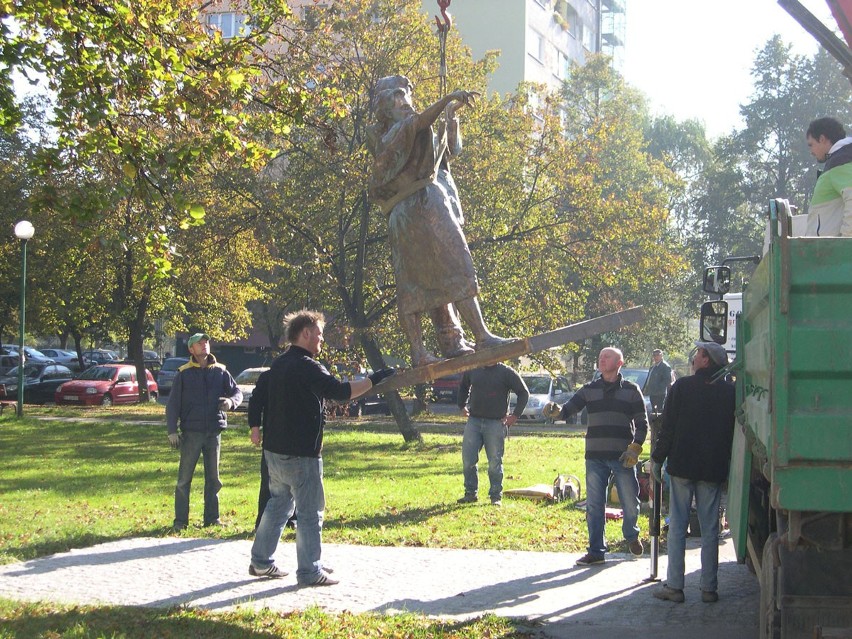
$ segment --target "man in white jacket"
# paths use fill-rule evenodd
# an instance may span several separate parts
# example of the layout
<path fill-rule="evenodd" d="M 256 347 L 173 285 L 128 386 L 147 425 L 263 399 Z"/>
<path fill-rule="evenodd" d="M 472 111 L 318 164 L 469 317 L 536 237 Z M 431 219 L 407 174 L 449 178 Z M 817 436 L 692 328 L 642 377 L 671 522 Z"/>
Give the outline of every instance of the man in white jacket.
<path fill-rule="evenodd" d="M 811 122 L 806 133 L 806 137 L 809 149 L 818 162 L 825 162 L 824 170 L 819 174 L 808 209 L 807 236 L 837 236 L 852 237 L 852 137 L 847 137 L 843 126 L 836 118 L 824 117 Z"/>

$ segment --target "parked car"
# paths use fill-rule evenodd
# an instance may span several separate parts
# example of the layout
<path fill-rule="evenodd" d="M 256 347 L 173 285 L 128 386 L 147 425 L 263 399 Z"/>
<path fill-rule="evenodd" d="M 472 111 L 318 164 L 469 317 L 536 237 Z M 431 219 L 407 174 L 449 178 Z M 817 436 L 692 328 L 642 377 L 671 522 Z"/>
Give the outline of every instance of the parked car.
<path fill-rule="evenodd" d="M 359 417 L 363 415 L 374 415 L 376 414 L 391 415 L 389 404 L 383 395 L 371 395 L 366 397 L 363 396 L 347 402 L 326 401 L 326 413 L 329 418 L 338 417 Z M 364 379 L 369 375 L 371 371 L 367 373 L 360 373 L 349 376 L 344 375 L 339 378 L 343 381 L 352 381 Z"/>
<path fill-rule="evenodd" d="M 104 349 L 94 349 L 83 352 L 84 359 L 90 364 L 101 364 L 115 362 L 119 359 L 118 355 L 115 351 Z"/>
<path fill-rule="evenodd" d="M 23 398 L 25 403 L 45 403 L 54 401 L 55 390 L 63 383 L 69 381 L 73 378 L 73 374 L 69 368 L 63 365 L 26 362 L 24 366 L 24 391 Z M 9 371 L 7 375 L 0 377 L 0 399 L 7 400 L 18 400 L 18 380 L 19 370 L 17 366 Z"/>
<path fill-rule="evenodd" d="M 35 362 L 44 363 L 56 363 L 56 362 L 37 349 L 25 346 L 24 351 L 27 360 L 31 360 Z M 3 345 L 4 348 L 9 351 L 9 355 L 13 356 L 17 356 L 19 352 L 19 345 Z"/>
<path fill-rule="evenodd" d="M 59 386 L 55 393 L 55 400 L 58 405 L 108 405 L 124 403 L 137 403 L 139 399 L 139 388 L 135 366 L 124 364 L 102 364 L 90 367 L 74 379 Z M 155 401 L 158 395 L 158 386 L 150 371 L 146 370 L 148 391 L 151 401 Z"/>
<path fill-rule="evenodd" d="M 53 348 L 47 348 L 40 350 L 43 354 L 53 360 L 57 363 L 67 367 L 73 371 L 80 370 L 80 363 L 76 352 L 63 349 Z"/>
<path fill-rule="evenodd" d="M 163 363 L 157 375 L 157 382 L 161 393 L 166 394 L 170 392 L 174 378 L 178 369 L 185 364 L 189 362 L 189 358 L 176 357 L 174 358 L 167 358 Z"/>
<path fill-rule="evenodd" d="M 268 367 L 259 367 L 255 368 L 249 368 L 242 371 L 234 380 L 243 394 L 243 398 L 241 403 L 235 410 L 248 410 L 248 405 L 259 376 L 263 372 L 270 369 Z"/>
<path fill-rule="evenodd" d="M 162 363 L 156 352 L 148 350 L 143 350 L 144 364 L 146 368 L 156 377 L 158 374 Z M 135 365 L 135 361 L 129 357 L 122 360 L 113 362 L 114 363 L 119 363 Z"/>
<path fill-rule="evenodd" d="M 564 404 L 573 396 L 574 392 L 568 379 L 562 376 L 553 377 L 547 373 L 529 374 L 525 373 L 521 375 L 528 388 L 530 396 L 522 414 L 519 419 L 533 421 L 546 421 L 541 412 L 546 403 L 553 402 Z M 517 396 L 513 393 L 509 394 L 510 412 L 514 410 L 517 403 Z"/>
<path fill-rule="evenodd" d="M 448 401 L 454 404 L 458 399 L 458 392 L 462 377 L 462 374 L 453 374 L 434 380 L 432 384 L 433 397 L 435 401 Z"/>
<path fill-rule="evenodd" d="M 0 376 L 6 376 L 10 370 L 18 366 L 19 362 L 19 358 L 17 354 L 5 354 L 0 356 Z"/>
<path fill-rule="evenodd" d="M 629 381 L 636 383 L 643 392 L 644 401 L 649 423 L 653 413 L 653 409 L 649 397 L 645 394 L 644 387 L 647 381 L 649 373 L 649 369 L 622 368 L 620 372 L 623 378 Z M 593 376 L 593 380 L 600 378 L 600 372 L 596 370 Z M 585 409 L 584 411 L 584 419 L 582 423 L 587 423 L 585 420 Z"/>

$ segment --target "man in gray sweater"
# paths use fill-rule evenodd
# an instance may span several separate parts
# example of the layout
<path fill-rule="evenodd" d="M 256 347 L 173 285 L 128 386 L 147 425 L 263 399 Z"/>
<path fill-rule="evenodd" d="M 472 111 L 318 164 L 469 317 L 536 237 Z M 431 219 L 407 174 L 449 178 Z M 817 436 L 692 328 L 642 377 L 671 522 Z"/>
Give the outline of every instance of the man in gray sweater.
<path fill-rule="evenodd" d="M 458 503 L 472 503 L 478 501 L 478 465 L 479 453 L 484 446 L 488 460 L 489 494 L 492 505 L 500 507 L 502 496 L 503 466 L 502 461 L 505 441 L 509 429 L 523 412 L 529 397 L 527 386 L 517 372 L 501 363 L 464 372 L 459 390 L 458 399 L 459 408 L 468 418 L 463 435 L 462 450 L 464 485 L 465 493 Z M 509 391 L 515 391 L 517 402 L 513 414 L 508 415 Z"/>

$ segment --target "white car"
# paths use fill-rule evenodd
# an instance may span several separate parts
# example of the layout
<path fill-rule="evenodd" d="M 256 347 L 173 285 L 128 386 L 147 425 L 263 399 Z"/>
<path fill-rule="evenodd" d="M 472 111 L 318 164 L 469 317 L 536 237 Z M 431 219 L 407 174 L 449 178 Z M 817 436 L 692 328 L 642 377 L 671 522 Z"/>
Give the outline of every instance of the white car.
<path fill-rule="evenodd" d="M 573 396 L 574 392 L 568 379 L 562 376 L 553 377 L 547 373 L 525 374 L 521 375 L 529 390 L 530 396 L 526 406 L 519 420 L 538 421 L 545 421 L 541 412 L 546 403 L 553 401 L 563 405 Z M 517 398 L 514 393 L 510 393 L 510 414 L 517 403 Z"/>
<path fill-rule="evenodd" d="M 256 368 L 249 368 L 242 371 L 235 379 L 237 385 L 243 394 L 243 398 L 241 403 L 235 410 L 247 411 L 250 399 L 258 378 L 262 372 L 269 370 L 269 367 L 258 367 Z"/>

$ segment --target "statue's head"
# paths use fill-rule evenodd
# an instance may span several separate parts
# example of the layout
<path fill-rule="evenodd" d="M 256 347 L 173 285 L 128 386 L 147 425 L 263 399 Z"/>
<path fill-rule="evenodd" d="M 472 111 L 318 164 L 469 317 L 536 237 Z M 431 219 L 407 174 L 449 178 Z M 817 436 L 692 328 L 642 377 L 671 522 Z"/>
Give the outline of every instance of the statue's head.
<path fill-rule="evenodd" d="M 377 81 L 373 93 L 373 107 L 376 119 L 380 122 L 391 122 L 397 119 L 395 110 L 398 105 L 398 96 L 401 96 L 411 106 L 411 92 L 414 86 L 407 77 L 401 75 L 385 76 Z"/>

